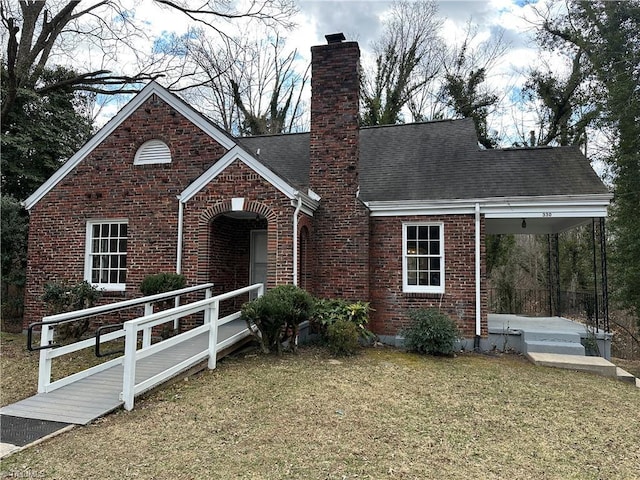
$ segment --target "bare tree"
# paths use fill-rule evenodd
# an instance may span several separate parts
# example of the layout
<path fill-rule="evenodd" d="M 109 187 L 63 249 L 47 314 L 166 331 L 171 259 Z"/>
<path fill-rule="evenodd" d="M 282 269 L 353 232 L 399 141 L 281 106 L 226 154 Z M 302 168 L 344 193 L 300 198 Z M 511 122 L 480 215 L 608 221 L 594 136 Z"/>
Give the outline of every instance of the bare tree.
<path fill-rule="evenodd" d="M 197 65 L 203 79 L 200 86 L 184 94 L 192 98 L 197 97 L 201 106 L 205 106 L 204 110 L 230 132 L 241 135 L 253 135 L 285 133 L 300 129 L 302 121 L 302 93 L 308 82 L 309 65 L 301 75 L 296 69 L 297 50 L 285 51 L 285 41 L 276 31 L 271 37 L 265 32 L 261 39 L 251 38 L 249 34 L 232 40 L 221 46 L 209 38 L 203 30 L 189 42 L 189 58 Z"/>
<path fill-rule="evenodd" d="M 597 81 L 589 53 L 584 46 L 566 41 L 557 33 L 558 25 L 558 16 L 568 5 L 532 6 L 538 18 L 531 23 L 536 31 L 536 40 L 542 52 L 551 52 L 557 57 L 565 59 L 569 69 L 560 69 L 548 65 L 543 61 L 540 66 L 530 71 L 523 92 L 527 107 L 535 112 L 537 119 L 534 132 L 529 134 L 528 143 L 532 145 L 586 145 L 587 131 L 603 115 L 602 106 L 606 93 L 603 85 Z M 523 144 L 527 143 L 525 132 L 520 132 Z"/>
<path fill-rule="evenodd" d="M 46 68 L 52 63 L 52 57 L 65 50 L 71 55 L 75 42 L 81 37 L 97 44 L 105 54 L 113 51 L 115 42 L 131 41 L 134 37 L 141 34 L 129 21 L 126 12 L 117 2 L 107 1 L 99 2 L 82 9 L 78 0 L 59 4 L 35 1 L 20 1 L 18 6 L 6 0 L 2 0 L 0 7 L 0 17 L 4 28 L 3 43 L 7 50 L 2 67 L 5 84 L 5 95 L 3 99 L 2 118 L 13 108 L 18 90 L 22 89 L 35 91 L 42 94 L 58 88 L 70 88 L 103 93 L 112 85 L 123 85 L 154 77 L 141 72 L 131 76 L 113 74 L 105 69 L 100 69 L 78 72 L 74 76 L 62 79 L 58 82 L 43 85 L 42 78 Z M 117 22 L 106 20 L 115 17 L 121 20 Z"/>
<path fill-rule="evenodd" d="M 50 2 L 21 0 L 17 2 L 10 0 L 2 0 L 0 4 L 0 19 L 2 23 L 2 41 L 5 52 L 2 68 L 5 85 L 2 109 L 2 116 L 12 109 L 18 90 L 25 89 L 41 93 L 60 88 L 67 88 L 109 94 L 137 91 L 136 83 L 156 78 L 177 66 L 146 55 L 138 50 L 139 41 L 149 39 L 143 29 L 134 22 L 134 12 L 127 10 L 119 0 L 101 0 L 86 6 L 78 0 Z M 169 9 L 183 13 L 193 20 L 214 29 L 221 37 L 227 37 L 223 28 L 216 25 L 216 19 L 222 21 L 234 21 L 242 18 L 258 20 L 267 23 L 288 24 L 291 15 L 294 11 L 293 0 L 253 0 L 245 4 L 247 9 L 239 10 L 232 7 L 235 3 L 222 0 L 211 0 L 198 3 L 196 7 L 190 7 L 194 2 L 158 0 L 159 4 Z M 41 78 L 45 68 L 61 64 L 64 54 L 70 59 L 79 54 L 80 44 L 93 46 L 98 50 L 101 62 L 115 64 L 118 56 L 125 49 L 137 58 L 137 64 L 130 73 L 115 72 L 104 65 L 79 68 L 75 65 L 76 75 L 59 83 L 42 85 Z"/>
<path fill-rule="evenodd" d="M 376 60 L 375 71 L 364 74 L 362 81 L 362 120 L 365 125 L 394 124 L 401 121 L 401 111 L 408 105 L 412 105 L 411 113 L 416 113 L 420 100 L 416 101 L 440 71 L 443 59 L 441 54 L 444 50 L 443 45 L 438 33 L 442 23 L 437 14 L 437 4 L 430 0 L 411 1 L 401 0 L 393 4 L 390 16 L 386 23 L 382 39 L 374 45 Z"/>
<path fill-rule="evenodd" d="M 250 19 L 257 20 L 272 27 L 276 25 L 290 28 L 294 26 L 291 19 L 296 12 L 295 2 L 291 0 L 251 0 L 246 2 L 231 2 L 227 0 L 205 0 L 197 3 L 197 7 L 192 7 L 193 2 L 186 0 L 156 0 L 156 2 L 186 15 L 192 20 L 212 29 L 225 36 L 225 32 L 216 22 L 221 19 L 231 20 Z M 243 8 L 241 9 L 236 8 L 239 3 Z"/>

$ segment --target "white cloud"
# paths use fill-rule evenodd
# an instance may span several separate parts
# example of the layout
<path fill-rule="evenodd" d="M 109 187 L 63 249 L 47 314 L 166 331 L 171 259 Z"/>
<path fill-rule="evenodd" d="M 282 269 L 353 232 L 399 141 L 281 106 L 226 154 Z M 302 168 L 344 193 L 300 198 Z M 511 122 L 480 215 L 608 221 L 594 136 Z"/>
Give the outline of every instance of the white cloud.
<path fill-rule="evenodd" d="M 467 22 L 472 21 L 478 28 L 477 41 L 485 41 L 501 33 L 510 45 L 510 49 L 490 73 L 489 81 L 494 85 L 497 91 L 504 92 L 505 104 L 492 120 L 503 131 L 514 120 L 505 116 L 508 100 L 514 88 L 518 89 L 524 84 L 526 72 L 543 58 L 555 68 L 562 67 L 562 61 L 553 56 L 547 58 L 538 56 L 532 34 L 533 7 L 522 0 L 483 0 L 451 1 L 442 0 L 438 2 L 440 16 L 446 18 L 442 33 L 448 44 L 458 44 L 464 39 Z M 371 43 L 382 35 L 383 20 L 391 5 L 391 1 L 351 0 L 298 0 L 299 12 L 295 19 L 298 28 L 284 33 L 289 49 L 297 48 L 299 70 L 303 71 L 310 61 L 310 50 L 312 46 L 325 43 L 324 34 L 343 32 L 348 40 L 359 41 L 363 59 L 371 62 Z M 151 52 L 154 40 L 164 35 L 182 35 L 195 25 L 183 14 L 160 6 L 151 0 L 143 0 L 135 4 L 135 21 L 145 28 L 148 38 L 142 39 L 136 46 L 144 52 Z M 85 48 L 85 53 L 95 67 L 99 64 L 117 68 L 132 68 L 136 60 L 132 52 L 121 52 L 117 59 L 101 58 L 98 52 Z M 121 99 L 105 106 L 100 113 L 100 122 L 104 123 L 122 106 Z M 222 27 L 230 32 L 238 31 L 238 27 L 228 23 L 221 23 Z"/>

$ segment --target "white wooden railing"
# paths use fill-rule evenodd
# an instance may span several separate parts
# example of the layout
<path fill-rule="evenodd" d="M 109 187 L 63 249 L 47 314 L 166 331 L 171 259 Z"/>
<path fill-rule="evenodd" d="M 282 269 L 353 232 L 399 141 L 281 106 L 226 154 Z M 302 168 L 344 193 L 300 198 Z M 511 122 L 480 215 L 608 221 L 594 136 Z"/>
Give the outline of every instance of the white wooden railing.
<path fill-rule="evenodd" d="M 162 301 L 172 300 L 177 307 L 182 296 L 204 290 L 207 298 L 211 297 L 212 282 L 169 292 L 98 306 L 76 311 L 43 317 L 42 321 L 30 325 L 28 346 L 31 350 L 31 338 L 33 329 L 41 326 L 40 347 L 32 349 L 40 350 L 39 365 L 38 393 L 49 392 L 106 369 L 123 362 L 123 357 L 117 358 L 53 382 L 51 382 L 52 363 L 54 359 L 70 353 L 94 346 L 96 341 L 92 339 L 83 340 L 67 345 L 53 348 L 55 328 L 61 325 L 91 317 L 120 311 L 144 305 L 145 316 L 153 314 L 155 304 Z M 100 344 L 123 337 L 125 333 L 123 328 L 100 336 Z M 151 346 L 152 327 L 143 329 L 143 345 Z"/>
<path fill-rule="evenodd" d="M 251 334 L 248 328 L 243 330 L 219 343 L 218 340 L 218 330 L 220 326 L 240 318 L 241 312 L 239 311 L 219 319 L 219 308 L 220 302 L 244 294 L 254 292 L 260 297 L 265 290 L 263 284 L 257 284 L 196 302 L 129 321 L 124 324 L 125 342 L 123 385 L 121 396 L 125 410 L 133 409 L 135 396 L 160 384 L 182 371 L 199 362 L 208 358 L 208 369 L 214 369 L 216 365 L 217 352 Z M 206 350 L 195 352 L 191 357 L 175 365 L 148 379 L 136 384 L 136 364 L 139 360 L 164 350 L 199 335 L 208 332 L 208 342 Z M 204 324 L 186 332 L 153 345 L 143 345 L 139 350 L 137 340 L 138 332 L 196 313 L 204 312 Z"/>

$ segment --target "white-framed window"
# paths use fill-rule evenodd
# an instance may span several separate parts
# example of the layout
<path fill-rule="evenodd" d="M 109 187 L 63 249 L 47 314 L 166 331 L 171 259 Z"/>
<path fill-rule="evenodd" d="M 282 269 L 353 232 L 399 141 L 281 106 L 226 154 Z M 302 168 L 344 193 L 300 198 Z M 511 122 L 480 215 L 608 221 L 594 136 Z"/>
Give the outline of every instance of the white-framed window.
<path fill-rule="evenodd" d="M 445 285 L 444 230 L 444 224 L 440 222 L 403 223 L 403 291 L 419 293 L 444 293 Z"/>
<path fill-rule="evenodd" d="M 161 140 L 153 139 L 142 144 L 136 152 L 134 159 L 134 165 L 161 164 L 171 163 L 172 159 L 169 147 Z"/>
<path fill-rule="evenodd" d="M 116 220 L 91 220 L 87 222 L 86 241 L 85 276 L 85 280 L 97 288 L 109 291 L 124 291 L 126 287 L 127 259 L 128 223 L 126 219 L 118 219 Z"/>

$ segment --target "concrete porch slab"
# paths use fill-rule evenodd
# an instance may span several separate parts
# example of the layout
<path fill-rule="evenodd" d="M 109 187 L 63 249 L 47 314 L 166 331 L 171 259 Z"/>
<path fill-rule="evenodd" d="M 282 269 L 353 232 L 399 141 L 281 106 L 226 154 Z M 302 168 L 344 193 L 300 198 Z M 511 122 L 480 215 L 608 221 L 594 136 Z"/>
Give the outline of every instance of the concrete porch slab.
<path fill-rule="evenodd" d="M 531 362 L 537 365 L 568 369 L 580 371 L 586 371 L 613 378 L 617 378 L 617 367 L 612 363 L 601 357 L 572 355 L 548 353 L 530 352 L 525 355 Z"/>
<path fill-rule="evenodd" d="M 520 315 L 508 314 L 497 314 L 491 313 L 487 315 L 489 331 L 496 332 L 511 331 L 552 332 L 558 332 L 584 334 L 587 327 L 583 324 L 568 319 L 563 317 L 529 317 Z"/>
<path fill-rule="evenodd" d="M 530 351 L 535 352 L 580 355 L 598 355 L 607 359 L 611 359 L 611 342 L 612 334 L 605 332 L 601 329 L 597 331 L 590 330 L 586 325 L 563 317 L 530 317 L 512 314 L 497 314 L 491 313 L 487 315 L 488 325 L 488 334 L 487 343 L 490 349 L 495 349 L 501 351 L 513 351 L 524 354 Z M 588 352 L 585 346 L 589 346 Z"/>

